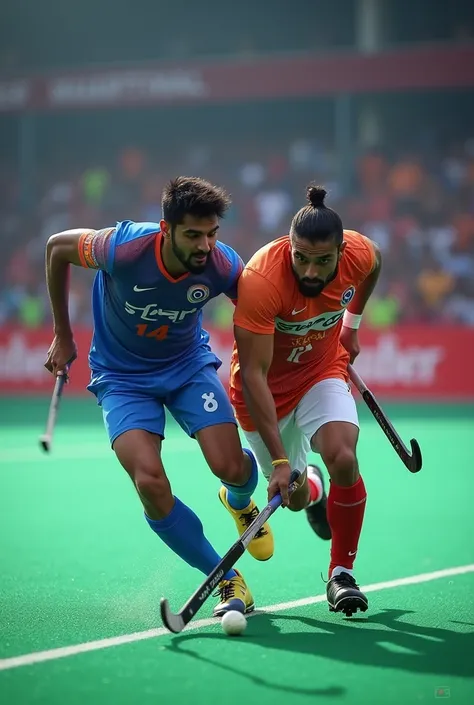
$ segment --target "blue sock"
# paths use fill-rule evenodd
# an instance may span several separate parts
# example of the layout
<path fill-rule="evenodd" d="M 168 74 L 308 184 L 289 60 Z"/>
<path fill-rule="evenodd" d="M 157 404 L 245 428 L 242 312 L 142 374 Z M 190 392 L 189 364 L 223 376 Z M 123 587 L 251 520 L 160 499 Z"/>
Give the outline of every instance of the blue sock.
<path fill-rule="evenodd" d="M 204 535 L 202 523 L 194 512 L 175 496 L 175 504 L 169 515 L 160 520 L 152 520 L 145 514 L 146 519 L 151 528 L 164 542 L 170 549 L 191 566 L 196 568 L 208 576 L 219 562 L 221 558 Z M 229 579 L 237 574 L 234 570 L 230 570 L 223 579 Z"/>
<path fill-rule="evenodd" d="M 227 489 L 227 499 L 230 506 L 235 509 L 243 509 L 249 505 L 253 493 L 258 483 L 258 470 L 255 457 L 251 450 L 243 449 L 246 454 L 251 458 L 251 474 L 249 479 L 244 485 L 240 486 L 233 485 L 223 482 L 222 483 Z"/>

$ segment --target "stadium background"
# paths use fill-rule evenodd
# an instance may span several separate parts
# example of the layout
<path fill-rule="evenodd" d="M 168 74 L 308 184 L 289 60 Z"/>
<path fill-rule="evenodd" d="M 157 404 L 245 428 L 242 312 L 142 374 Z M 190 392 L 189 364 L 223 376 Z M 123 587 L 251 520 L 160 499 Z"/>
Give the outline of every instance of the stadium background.
<path fill-rule="evenodd" d="M 175 702 L 202 705 L 218 699 L 229 705 L 250 701 L 266 705 L 285 703 L 418 704 L 445 697 L 462 704 L 473 702 L 473 623 L 474 536 L 472 453 L 474 394 L 474 9 L 473 0 L 310 0 L 289 0 L 192 3 L 188 0 L 59 1 L 4 0 L 0 5 L 0 691 L 4 703 L 22 705 L 143 705 Z M 235 202 L 222 227 L 222 238 L 248 259 L 260 245 L 287 232 L 292 213 L 303 204 L 305 183 L 314 179 L 328 186 L 328 203 L 339 210 L 347 227 L 359 229 L 379 243 L 385 257 L 382 277 L 364 316 L 357 369 L 379 397 L 403 439 L 419 439 L 425 463 L 420 474 L 408 474 L 362 402 L 358 456 L 370 492 L 356 572 L 363 589 L 370 592 L 370 609 L 362 619 L 345 620 L 328 613 L 320 574 L 326 571 L 329 545 L 315 541 L 303 513 L 276 512 L 272 520 L 277 553 L 263 565 L 244 555 L 239 563 L 262 612 L 250 620 L 244 639 L 232 640 L 223 635 L 207 601 L 193 625 L 196 630 L 174 637 L 159 629 L 158 598 L 166 596 L 177 610 L 196 588 L 202 577 L 168 551 L 142 521 L 139 501 L 109 448 L 98 407 L 87 391 L 91 272 L 73 269 L 70 310 L 80 354 L 61 406 L 52 454 L 41 454 L 37 441 L 44 428 L 53 381 L 42 367 L 52 334 L 44 277 L 44 247 L 50 234 L 69 227 L 103 227 L 123 218 L 159 220 L 162 183 L 176 174 L 202 175 L 226 186 Z M 217 550 L 226 551 L 236 537 L 216 498 L 218 485 L 194 443 L 170 421 L 162 455 L 175 492 L 197 512 Z M 231 340 L 232 305 L 220 300 L 206 307 L 206 321 L 226 379 Z M 267 493 L 261 481 L 255 497 L 262 507 Z"/>
<path fill-rule="evenodd" d="M 408 398 L 474 399 L 474 375 L 464 361 L 474 344 L 474 8 L 471 2 L 433 3 L 428 0 L 339 0 L 335 3 L 295 1 L 220 3 L 210 0 L 205 7 L 187 2 L 140 2 L 133 14 L 125 0 L 114 2 L 114 17 L 89 0 L 74 6 L 50 0 L 20 12 L 23 3 L 2 4 L 0 38 L 0 245 L 0 391 L 5 394 L 50 392 L 50 382 L 41 365 L 52 334 L 44 277 L 44 247 L 48 235 L 69 227 L 103 227 L 121 219 L 159 220 L 161 185 L 175 174 L 198 174 L 223 184 L 233 195 L 233 206 L 221 234 L 247 260 L 260 245 L 286 232 L 292 213 L 304 203 L 304 185 L 313 179 L 328 186 L 328 203 L 341 212 L 347 228 L 358 229 L 378 242 L 384 254 L 383 276 L 365 315 L 359 368 L 380 395 Z M 90 272 L 73 271 L 70 312 L 81 350 L 70 392 L 83 393 L 88 374 L 86 356 L 90 335 Z M 227 370 L 232 309 L 221 299 L 206 307 L 206 322 Z"/>

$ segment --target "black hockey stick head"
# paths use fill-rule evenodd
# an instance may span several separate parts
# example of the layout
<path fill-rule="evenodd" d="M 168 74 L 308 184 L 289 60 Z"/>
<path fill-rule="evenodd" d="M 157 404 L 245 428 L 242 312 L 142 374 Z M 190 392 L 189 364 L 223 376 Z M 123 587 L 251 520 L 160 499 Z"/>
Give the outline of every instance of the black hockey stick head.
<path fill-rule="evenodd" d="M 422 456 L 420 447 L 418 443 L 415 439 L 411 439 L 410 444 L 411 450 L 407 447 L 382 409 L 373 395 L 367 388 L 363 393 L 363 398 L 371 412 L 407 469 L 412 473 L 416 473 L 420 471 L 422 467 Z"/>
<path fill-rule="evenodd" d="M 170 608 L 168 600 L 166 598 L 162 598 L 160 602 L 160 608 L 161 616 L 163 623 L 168 630 L 174 633 L 179 633 L 183 630 L 186 625 L 184 620 L 181 615 L 173 613 Z"/>
<path fill-rule="evenodd" d="M 51 446 L 51 438 L 49 434 L 43 434 L 39 439 L 39 443 L 44 452 L 49 453 Z"/>
<path fill-rule="evenodd" d="M 406 465 L 410 472 L 415 473 L 419 472 L 422 467 L 422 456 L 420 447 L 416 439 L 410 439 L 411 450 L 410 465 Z"/>

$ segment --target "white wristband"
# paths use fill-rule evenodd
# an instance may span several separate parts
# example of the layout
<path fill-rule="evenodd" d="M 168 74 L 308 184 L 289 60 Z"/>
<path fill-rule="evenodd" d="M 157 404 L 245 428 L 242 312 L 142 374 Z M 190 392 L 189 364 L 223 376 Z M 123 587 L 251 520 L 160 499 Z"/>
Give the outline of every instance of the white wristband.
<path fill-rule="evenodd" d="M 348 327 L 352 329 L 359 329 L 362 318 L 362 314 L 358 315 L 359 314 L 353 314 L 347 310 L 345 310 L 343 318 L 343 326 Z"/>

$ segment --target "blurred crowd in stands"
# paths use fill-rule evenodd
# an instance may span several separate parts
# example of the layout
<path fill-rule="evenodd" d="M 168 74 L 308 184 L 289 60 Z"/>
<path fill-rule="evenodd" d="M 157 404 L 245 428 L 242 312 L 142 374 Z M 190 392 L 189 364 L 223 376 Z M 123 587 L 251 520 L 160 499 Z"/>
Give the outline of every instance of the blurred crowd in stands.
<path fill-rule="evenodd" d="M 224 186 L 232 195 L 233 205 L 221 228 L 221 239 L 234 247 L 246 262 L 262 244 L 287 233 L 293 213 L 305 204 L 305 185 L 315 179 L 328 189 L 327 204 L 339 211 L 346 228 L 358 230 L 377 242 L 383 253 L 383 273 L 364 320 L 367 325 L 383 329 L 398 323 L 451 323 L 474 326 L 474 138 L 467 138 L 458 143 L 447 145 L 426 155 L 412 150 L 388 155 L 375 150 L 358 156 L 350 188 L 344 192 L 338 176 L 341 172 L 334 153 L 310 138 L 269 146 L 232 143 L 227 149 L 198 145 L 172 160 L 157 160 L 135 147 L 124 149 L 109 163 L 90 163 L 89 168 L 65 168 L 42 172 L 35 199 L 38 208 L 25 215 L 18 206 L 19 186 L 9 169 L 0 174 L 0 234 L 3 256 L 0 265 L 0 325 L 17 324 L 33 328 L 49 323 L 50 317 L 44 275 L 44 248 L 49 235 L 68 228 L 109 226 L 122 219 L 160 221 L 160 192 L 166 180 L 178 174 L 200 175 Z M 91 323 L 90 288 L 93 273 L 75 269 L 71 284 L 71 320 L 77 325 Z M 232 304 L 219 300 L 209 305 L 205 321 L 227 328 L 231 322 Z"/>

